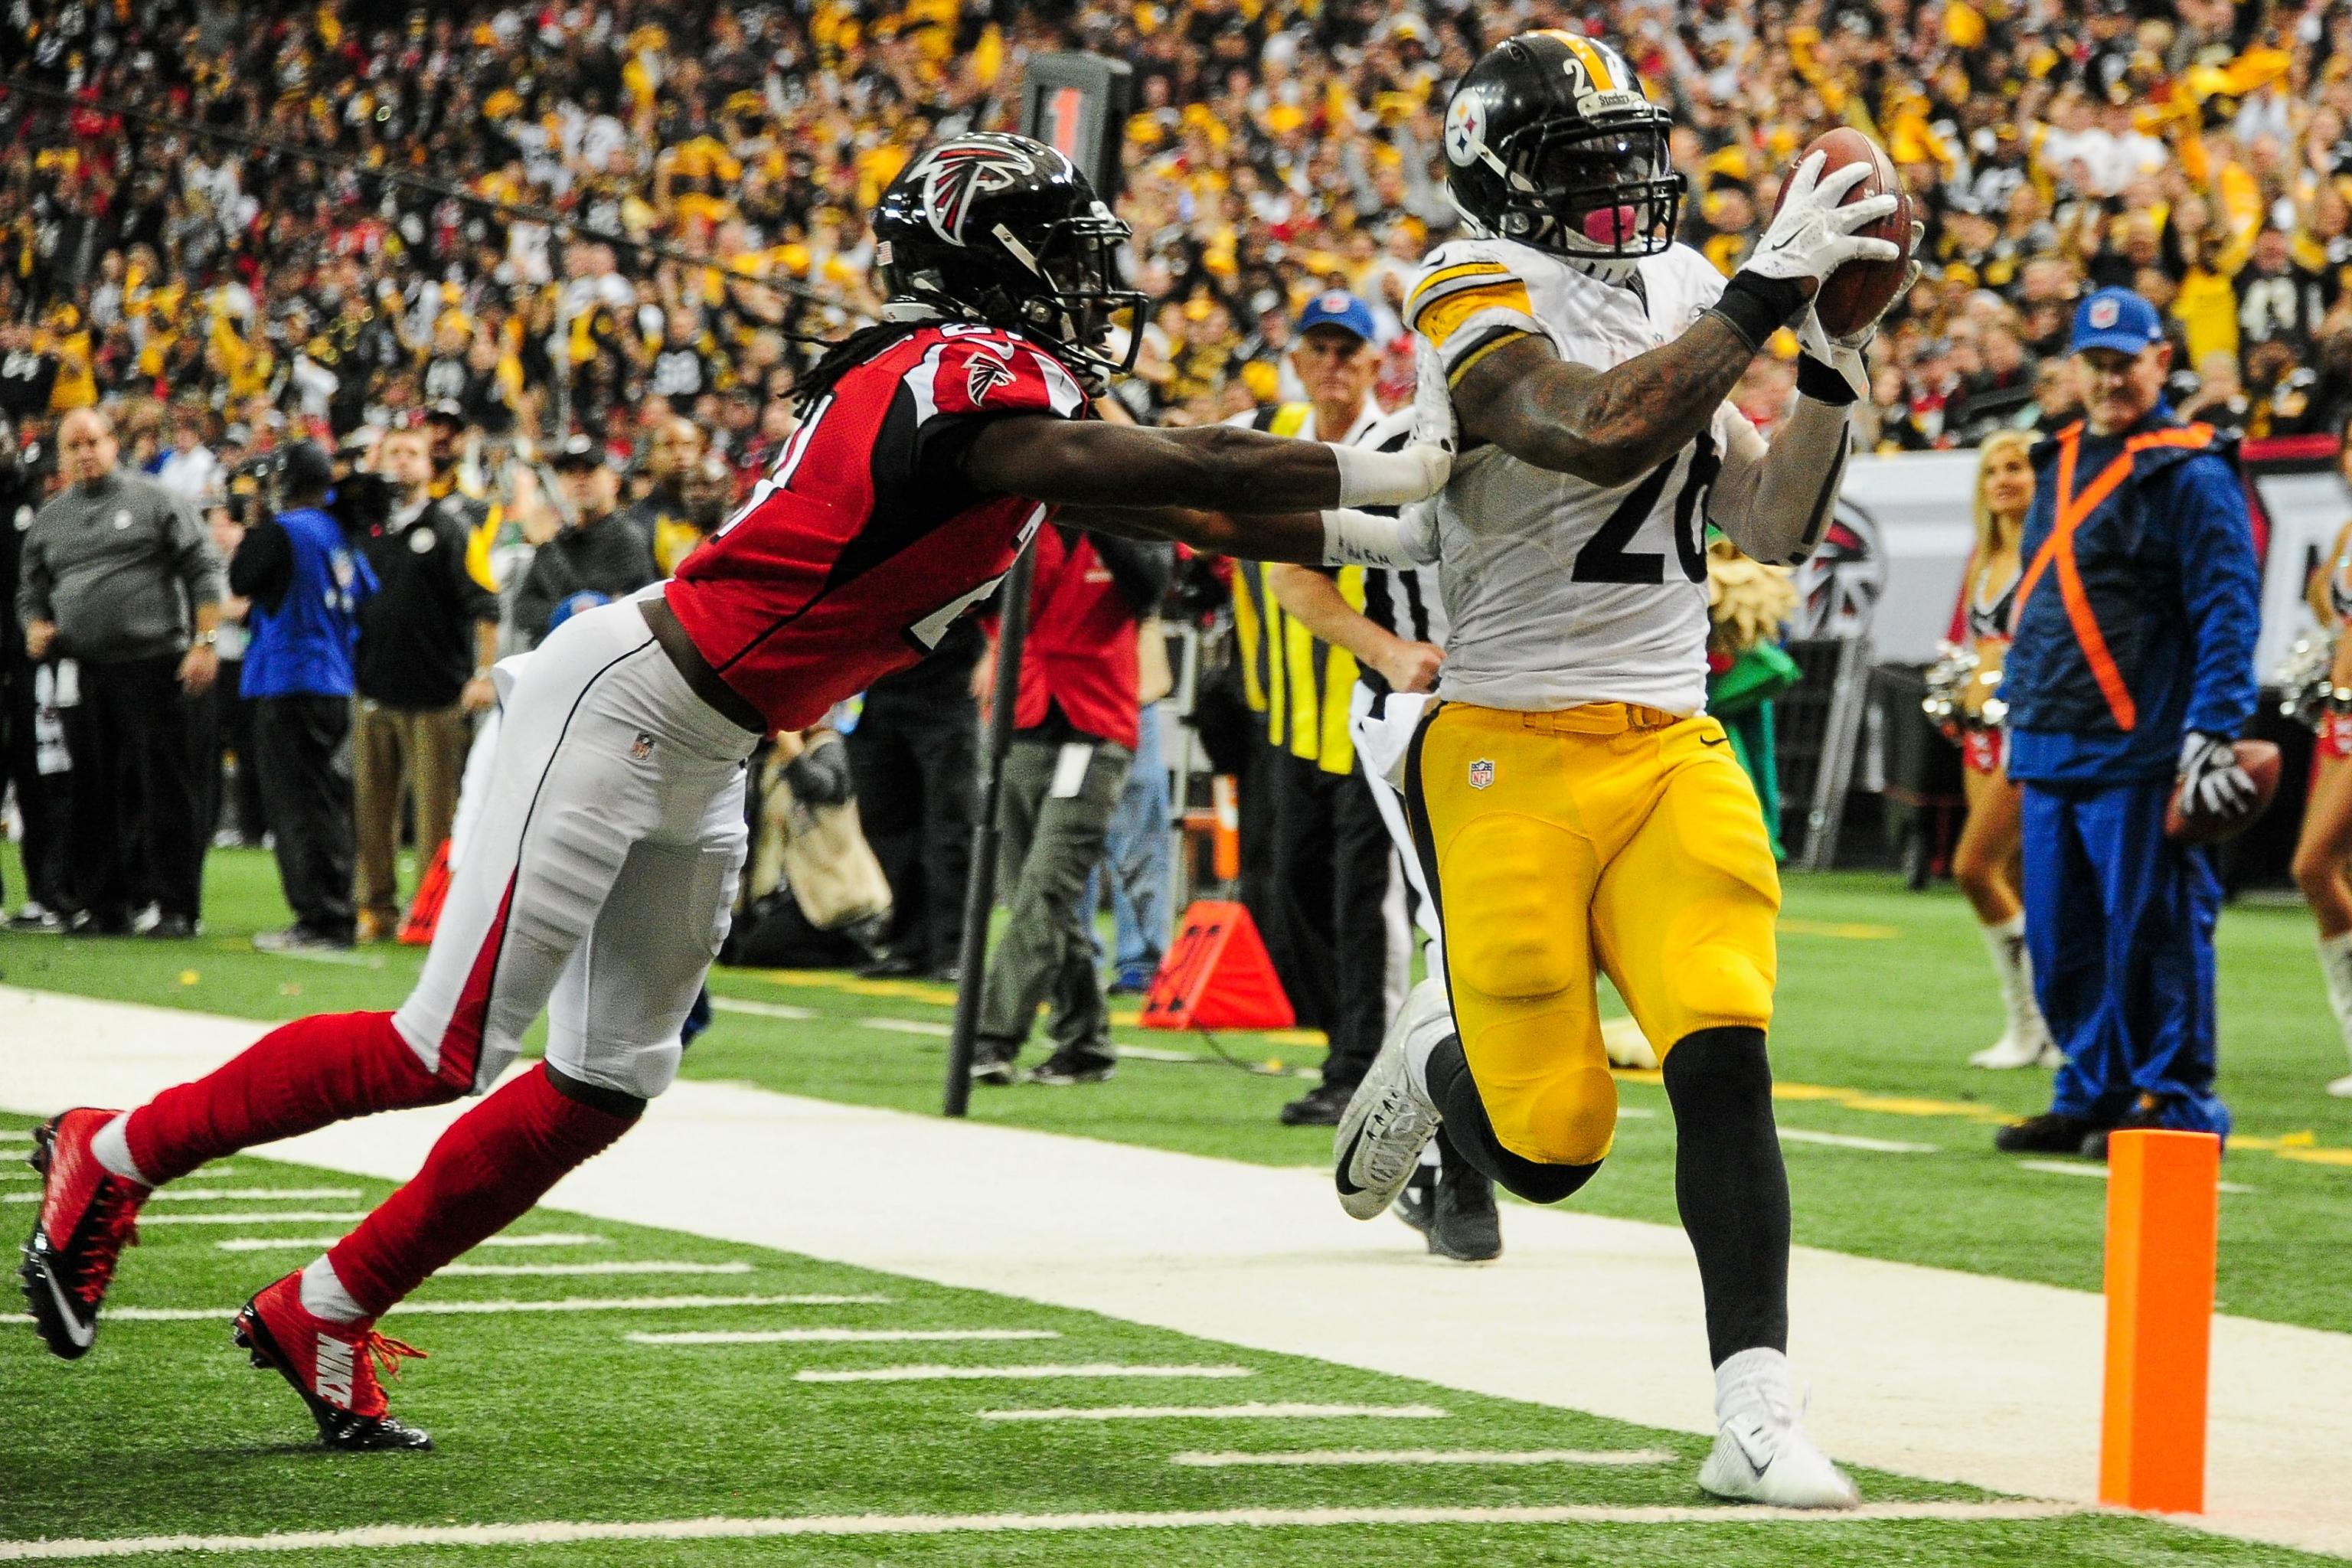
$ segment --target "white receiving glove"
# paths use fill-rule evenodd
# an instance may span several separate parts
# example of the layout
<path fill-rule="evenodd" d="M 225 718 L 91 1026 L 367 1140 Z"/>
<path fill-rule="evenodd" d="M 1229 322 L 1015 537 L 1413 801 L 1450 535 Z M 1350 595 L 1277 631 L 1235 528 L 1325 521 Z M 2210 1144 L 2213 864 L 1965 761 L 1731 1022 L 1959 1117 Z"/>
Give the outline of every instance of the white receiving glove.
<path fill-rule="evenodd" d="M 1850 389 L 1854 400 L 1866 400 L 1870 394 L 1866 351 L 1885 311 L 1858 331 L 1837 338 L 1830 338 L 1810 301 L 1794 327 L 1805 357 L 1834 373 Z M 1910 249 L 1913 257 L 1902 284 L 1890 297 L 1886 310 L 1890 310 L 1907 297 L 1923 271 L 1917 254 L 1924 234 L 1924 224 L 1913 222 Z"/>
<path fill-rule="evenodd" d="M 1902 253 L 1891 241 L 1857 236 L 1854 231 L 1892 214 L 1900 203 L 1890 192 L 1843 205 L 1843 196 L 1871 174 L 1873 165 L 1857 160 L 1823 177 L 1824 155 L 1817 153 L 1806 158 L 1790 176 L 1779 211 L 1741 270 L 1763 279 L 1781 280 L 1824 279 L 1839 266 L 1854 259 L 1894 260 Z"/>
<path fill-rule="evenodd" d="M 2254 780 L 2238 762 L 2233 742 L 2229 738 L 2192 731 L 2185 735 L 2178 770 L 2185 810 L 2190 815 L 2210 817 L 2231 817 L 2250 806 L 2260 793 Z"/>

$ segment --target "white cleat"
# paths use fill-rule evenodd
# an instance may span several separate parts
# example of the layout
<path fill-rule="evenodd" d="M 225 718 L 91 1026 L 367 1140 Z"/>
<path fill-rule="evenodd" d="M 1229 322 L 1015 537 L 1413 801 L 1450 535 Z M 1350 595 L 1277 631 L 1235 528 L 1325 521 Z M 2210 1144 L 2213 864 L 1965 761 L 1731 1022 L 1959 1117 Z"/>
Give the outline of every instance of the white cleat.
<path fill-rule="evenodd" d="M 1407 1044 L 1450 1015 L 1450 1001 L 1443 981 L 1429 978 L 1414 987 L 1383 1040 L 1380 1052 L 1349 1101 L 1335 1131 L 1335 1183 L 1343 1209 L 1356 1220 L 1371 1220 L 1387 1211 L 1406 1184 L 1440 1122 L 1439 1111 L 1414 1082 L 1408 1063 Z"/>
<path fill-rule="evenodd" d="M 2331 1081 L 2326 1085 L 2326 1091 L 2329 1096 L 2339 1099 L 2352 1100 L 2352 1075 L 2347 1075 Z"/>
<path fill-rule="evenodd" d="M 1994 1045 L 1971 1055 L 1969 1060 L 1970 1067 L 1997 1070 L 2006 1070 L 2036 1068 L 2054 1068 L 2063 1063 L 2063 1055 L 2046 1032 L 2021 1034 L 2012 1031 L 2003 1035 Z"/>
<path fill-rule="evenodd" d="M 1698 1475 L 1698 1484 L 1706 1492 L 1729 1500 L 1794 1509 L 1846 1510 L 1858 1506 L 1861 1497 L 1852 1482 L 1804 1434 L 1790 1394 L 1790 1372 L 1785 1357 L 1772 1351 L 1749 1351 L 1734 1357 L 1719 1373 L 1718 1436 Z"/>

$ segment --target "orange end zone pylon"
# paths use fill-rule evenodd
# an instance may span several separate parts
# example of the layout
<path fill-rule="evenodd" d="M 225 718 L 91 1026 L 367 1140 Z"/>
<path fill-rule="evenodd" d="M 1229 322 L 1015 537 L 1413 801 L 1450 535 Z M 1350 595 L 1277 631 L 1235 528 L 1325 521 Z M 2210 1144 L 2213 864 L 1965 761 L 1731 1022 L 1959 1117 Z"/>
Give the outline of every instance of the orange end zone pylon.
<path fill-rule="evenodd" d="M 1187 909 L 1139 1013 L 1141 1026 L 1159 1029 L 1220 1028 L 1287 1028 L 1295 1023 L 1295 1015 L 1247 910 L 1236 901 L 1199 900 Z"/>
<path fill-rule="evenodd" d="M 2110 1137 L 2105 1273 L 2107 1324 L 2099 1490 L 2100 1502 L 2141 1510 L 2189 1513 L 2203 1511 L 2210 1328 L 2215 1291 L 2221 1140 L 2212 1134 L 2163 1131 L 2119 1131 Z"/>

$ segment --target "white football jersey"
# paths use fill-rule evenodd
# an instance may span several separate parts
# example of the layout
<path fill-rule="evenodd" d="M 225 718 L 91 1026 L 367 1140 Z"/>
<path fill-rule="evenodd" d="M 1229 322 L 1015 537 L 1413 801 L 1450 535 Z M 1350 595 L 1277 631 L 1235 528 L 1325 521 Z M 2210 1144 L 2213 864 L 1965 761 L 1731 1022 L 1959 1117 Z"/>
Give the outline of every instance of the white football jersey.
<path fill-rule="evenodd" d="M 1626 486 L 1607 489 L 1574 476 L 1540 469 L 1485 444 L 1459 456 L 1439 507 L 1443 588 L 1450 630 L 1442 690 L 1447 699 L 1512 710 L 1553 711 L 1590 702 L 1620 701 L 1691 714 L 1704 709 L 1709 620 L 1705 548 L 1706 502 L 1738 416 L 1724 404 L 1703 434 L 1662 467 Z M 1496 238 L 1450 242 L 1430 254 L 1407 297 L 1407 323 L 1436 351 L 1451 382 L 1483 354 L 1524 333 L 1546 336 L 1563 359 L 1607 370 L 1679 336 L 1719 298 L 1725 280 L 1696 251 L 1679 244 L 1638 263 L 1639 289 L 1604 282 L 1529 247 Z"/>

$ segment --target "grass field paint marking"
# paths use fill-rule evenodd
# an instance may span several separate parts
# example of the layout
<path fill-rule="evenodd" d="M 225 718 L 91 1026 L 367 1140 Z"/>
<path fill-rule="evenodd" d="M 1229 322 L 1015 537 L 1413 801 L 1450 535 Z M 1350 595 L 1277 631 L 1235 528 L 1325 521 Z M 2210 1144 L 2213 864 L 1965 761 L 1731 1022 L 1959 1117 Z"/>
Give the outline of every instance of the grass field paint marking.
<path fill-rule="evenodd" d="M 1295 1403 L 1251 1403 L 1219 1406 L 1154 1406 L 1134 1405 L 986 1410 L 977 1413 L 978 1420 L 997 1422 L 1112 1421 L 1118 1420 L 1399 1419 L 1425 1420 L 1447 1418 L 1449 1411 L 1429 1405 L 1363 1405 Z"/>
<path fill-rule="evenodd" d="M 562 1247 L 610 1245 L 610 1237 L 593 1234 L 555 1232 L 494 1236 L 484 1239 L 477 1246 L 493 1247 Z M 341 1237 L 289 1238 L 246 1237 L 230 1238 L 214 1243 L 217 1249 L 232 1252 L 330 1247 L 341 1240 Z"/>
<path fill-rule="evenodd" d="M 1055 1331 L 989 1329 L 967 1330 L 864 1330 L 840 1328 L 731 1331 L 708 1331 L 665 1333 L 632 1332 L 625 1336 L 629 1342 L 650 1345 L 730 1345 L 790 1343 L 830 1343 L 1034 1341 L 1060 1339 L 1061 1335 Z"/>
<path fill-rule="evenodd" d="M 812 1021 L 823 1016 L 815 1010 L 791 1005 L 762 1002 L 714 995 L 712 1002 L 713 1010 L 793 1021 Z"/>
<path fill-rule="evenodd" d="M 394 1310 L 398 1316 L 500 1315 L 550 1312 L 696 1310 L 746 1307 L 888 1304 L 890 1299 L 879 1296 L 835 1295 L 762 1295 L 759 1296 L 693 1296 L 562 1299 L 539 1300 L 404 1301 Z M 234 1308 L 155 1308 L 121 1307 L 107 1310 L 108 1321 L 178 1322 L 226 1319 Z"/>
<path fill-rule="evenodd" d="M 2090 1162 L 2074 1163 L 2053 1160 L 2029 1160 L 2015 1162 L 2017 1168 L 2046 1173 L 2092 1179 L 2105 1182 L 2111 1180 L 2108 1165 Z M 2220 1182 L 2217 1189 L 2222 1193 L 2244 1195 L 2255 1194 L 2259 1189 L 2241 1184 Z"/>
<path fill-rule="evenodd" d="M 803 1370 L 794 1373 L 795 1381 L 812 1383 L 976 1381 L 1064 1379 L 1231 1379 L 1256 1375 L 1254 1368 L 1233 1365 L 1148 1365 L 1097 1363 L 987 1366 L 921 1364 L 849 1370 Z"/>
<path fill-rule="evenodd" d="M 952 1033 L 951 1025 L 933 1021 L 891 1017 L 866 1016 L 855 1020 L 863 1026 L 881 1031 L 943 1038 Z"/>
<path fill-rule="evenodd" d="M 290 1211 L 272 1213 L 191 1214 L 141 1214 L 138 1223 L 143 1227 L 168 1225 L 231 1225 L 252 1226 L 280 1223 L 353 1225 L 367 1217 L 363 1212 Z"/>
<path fill-rule="evenodd" d="M 387 967 L 384 956 L 332 950 L 306 951 L 281 951 L 273 956 L 307 962 L 380 971 Z"/>
<path fill-rule="evenodd" d="M 200 1188 L 180 1189 L 167 1187 L 151 1194 L 147 1202 L 275 1201 L 292 1202 L 313 1202 L 322 1200 L 359 1200 L 364 1195 L 362 1189 L 337 1187 L 286 1188 Z M 33 1203 L 38 1201 L 39 1194 L 32 1193 L 0 1193 L 0 1204 Z"/>
<path fill-rule="evenodd" d="M 1856 1151 L 1897 1154 L 1935 1153 L 1940 1152 L 1937 1145 L 1839 1134 L 1783 1127 L 1778 1130 L 1781 1141 Z"/>
<path fill-rule="evenodd" d="M 1881 941 L 1896 939 L 1902 934 L 1899 928 L 1877 923 L 1825 921 L 1784 917 L 1778 921 L 1778 929 L 1784 933 L 1855 941 Z"/>
<path fill-rule="evenodd" d="M 1667 1464 L 1680 1457 L 1668 1449 L 1622 1450 L 1536 1450 L 1516 1451 L 1461 1449 L 1317 1450 L 1296 1452 L 1183 1452 L 1170 1456 L 1169 1463 L 1190 1468 L 1401 1466 L 1409 1467 L 1478 1466 L 1512 1467 L 1549 1466 L 1634 1467 Z"/>
<path fill-rule="evenodd" d="M 90 1560 L 178 1552 L 261 1552 L 523 1546 L 613 1542 L 675 1542 L 804 1537 L 854 1537 L 1273 1528 L 1555 1525 L 1663 1526 L 1718 1523 L 1745 1529 L 1766 1522 L 1832 1531 L 1843 1525 L 1897 1522 L 1981 1522 L 2053 1520 L 2092 1511 L 2071 1504 L 2026 1501 L 1874 1503 L 1843 1512 L 1759 1507 L 1553 1505 L 1437 1508 L 1327 1508 L 1024 1514 L 811 1516 L 799 1518 L 709 1518 L 665 1521 L 567 1521 L 467 1525 L 382 1526 L 249 1536 L 165 1536 L 0 1542 L 0 1563 Z"/>
<path fill-rule="evenodd" d="M 741 1275 L 752 1272 L 753 1265 L 740 1261 L 712 1263 L 655 1259 L 651 1260 L 614 1260 L 581 1263 L 479 1264 L 454 1263 L 438 1269 L 436 1277 L 562 1277 L 633 1275 Z"/>

